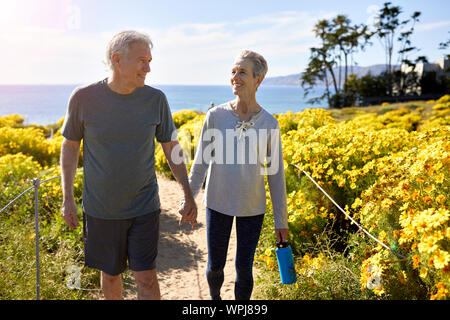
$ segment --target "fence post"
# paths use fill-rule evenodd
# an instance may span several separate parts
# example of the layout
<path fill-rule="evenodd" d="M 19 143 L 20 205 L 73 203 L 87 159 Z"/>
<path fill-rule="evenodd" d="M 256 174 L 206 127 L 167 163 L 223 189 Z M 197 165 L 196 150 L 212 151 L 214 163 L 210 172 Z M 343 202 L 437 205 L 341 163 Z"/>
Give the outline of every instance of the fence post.
<path fill-rule="evenodd" d="M 36 300 L 40 300 L 40 290 L 39 281 L 40 283 L 39 274 L 39 225 L 38 204 L 38 194 L 40 183 L 40 182 L 39 178 L 35 178 L 34 180 L 33 178 L 33 184 L 35 192 L 35 242 L 36 264 Z"/>

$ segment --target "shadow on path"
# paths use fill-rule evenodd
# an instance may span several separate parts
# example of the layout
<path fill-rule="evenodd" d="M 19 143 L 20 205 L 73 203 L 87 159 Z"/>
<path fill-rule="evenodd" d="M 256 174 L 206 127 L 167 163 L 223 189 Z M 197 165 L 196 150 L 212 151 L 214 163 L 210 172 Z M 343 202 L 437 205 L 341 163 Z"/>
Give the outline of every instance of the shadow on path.
<path fill-rule="evenodd" d="M 193 231 L 190 224 L 184 223 L 181 227 L 177 218 L 170 214 L 164 209 L 162 209 L 160 217 L 160 235 L 158 249 L 158 256 L 156 261 L 158 273 L 164 274 L 174 269 L 187 271 L 197 267 L 197 263 L 204 263 L 204 254 L 197 244 L 189 239 L 189 235 L 190 235 L 203 225 L 200 222 Z"/>

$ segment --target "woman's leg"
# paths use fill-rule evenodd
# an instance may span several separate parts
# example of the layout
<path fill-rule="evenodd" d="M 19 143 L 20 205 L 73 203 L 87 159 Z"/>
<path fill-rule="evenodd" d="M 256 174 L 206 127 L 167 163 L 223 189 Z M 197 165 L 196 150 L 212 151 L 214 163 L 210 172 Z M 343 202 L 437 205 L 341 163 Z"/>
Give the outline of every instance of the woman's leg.
<path fill-rule="evenodd" d="M 235 296 L 235 300 L 249 300 L 251 296 L 253 288 L 253 277 L 252 273 L 254 257 L 260 234 L 264 218 L 264 214 L 248 217 L 237 217 L 236 221 L 237 241 L 237 248 L 235 265 L 236 269 Z"/>
<path fill-rule="evenodd" d="M 208 256 L 208 261 L 206 273 L 210 291 L 211 299 L 216 300 L 220 299 L 220 290 L 224 280 L 224 275 L 223 271 L 226 261 L 228 246 L 234 217 L 222 214 L 206 207 L 207 238 Z"/>

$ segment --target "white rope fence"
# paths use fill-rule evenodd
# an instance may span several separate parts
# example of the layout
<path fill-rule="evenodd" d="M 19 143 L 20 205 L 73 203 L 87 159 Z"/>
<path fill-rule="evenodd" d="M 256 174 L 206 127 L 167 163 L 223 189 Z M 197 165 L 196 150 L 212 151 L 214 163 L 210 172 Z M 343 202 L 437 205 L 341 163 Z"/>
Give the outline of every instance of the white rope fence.
<path fill-rule="evenodd" d="M 341 212 L 347 217 L 362 231 L 379 244 L 390 251 L 398 257 L 403 259 L 407 258 L 406 257 L 398 253 L 388 246 L 375 237 L 371 234 L 356 221 L 344 210 L 328 195 L 325 191 L 308 173 L 303 170 L 302 170 L 296 165 L 291 165 L 293 166 L 299 170 L 299 172 L 303 172 L 317 187 Z"/>

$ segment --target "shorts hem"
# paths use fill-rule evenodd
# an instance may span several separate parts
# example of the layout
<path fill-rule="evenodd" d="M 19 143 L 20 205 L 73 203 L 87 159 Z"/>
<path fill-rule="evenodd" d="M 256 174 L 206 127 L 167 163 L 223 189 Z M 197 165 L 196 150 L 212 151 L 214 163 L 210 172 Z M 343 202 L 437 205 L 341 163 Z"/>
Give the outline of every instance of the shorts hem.
<path fill-rule="evenodd" d="M 138 272 L 143 271 L 148 271 L 156 269 L 156 264 L 154 264 L 147 267 L 135 267 L 129 266 L 129 269 L 132 271 Z"/>
<path fill-rule="evenodd" d="M 127 270 L 127 267 L 123 268 L 123 270 L 121 271 L 112 270 L 104 267 L 99 264 L 87 263 L 85 261 L 85 267 L 93 268 L 94 269 L 101 271 L 111 276 L 117 276 L 121 274 Z"/>

